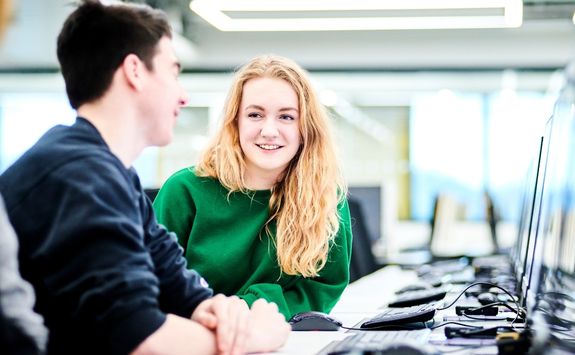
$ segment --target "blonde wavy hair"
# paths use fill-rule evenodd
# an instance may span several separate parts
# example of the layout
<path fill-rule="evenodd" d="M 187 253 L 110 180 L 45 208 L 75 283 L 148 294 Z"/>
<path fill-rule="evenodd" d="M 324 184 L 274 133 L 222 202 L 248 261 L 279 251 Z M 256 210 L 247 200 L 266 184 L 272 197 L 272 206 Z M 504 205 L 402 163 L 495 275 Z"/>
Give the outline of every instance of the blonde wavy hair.
<path fill-rule="evenodd" d="M 12 16 L 13 9 L 12 4 L 12 0 L 0 0 L 0 44 L 1 44 L 6 28 L 7 28 Z"/>
<path fill-rule="evenodd" d="M 334 143 L 326 110 L 320 103 L 311 85 L 306 71 L 289 59 L 277 56 L 267 55 L 254 58 L 237 71 L 224 108 L 222 126 L 211 143 L 203 154 L 196 169 L 198 175 L 216 178 L 231 192 L 238 191 L 249 193 L 244 180 L 246 164 L 240 145 L 237 119 L 242 97 L 244 84 L 251 79 L 264 77 L 284 80 L 289 83 L 297 95 L 299 103 L 299 126 L 302 145 L 299 151 L 289 164 L 280 180 L 272 188 L 272 193 L 269 204 L 270 216 L 265 226 L 266 232 L 270 235 L 270 223 L 276 220 L 276 239 L 277 259 L 282 272 L 291 275 L 300 275 L 304 277 L 315 277 L 326 264 L 330 247 L 339 229 L 338 204 L 345 198 L 347 191 L 336 156 Z"/>

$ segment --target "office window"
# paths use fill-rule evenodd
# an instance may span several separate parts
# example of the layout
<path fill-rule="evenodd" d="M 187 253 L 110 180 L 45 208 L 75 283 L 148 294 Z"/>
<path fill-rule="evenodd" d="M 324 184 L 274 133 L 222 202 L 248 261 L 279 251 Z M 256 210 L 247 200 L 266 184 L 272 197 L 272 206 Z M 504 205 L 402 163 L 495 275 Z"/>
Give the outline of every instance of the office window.
<path fill-rule="evenodd" d="M 418 220 L 431 220 L 434 199 L 441 192 L 449 192 L 458 202 L 461 207 L 459 212 L 462 219 L 476 220 L 485 219 L 484 190 L 490 193 L 504 220 L 517 221 L 521 199 L 521 189 L 528 166 L 543 130 L 544 123 L 551 113 L 552 98 L 537 93 L 504 91 L 490 94 L 458 94 L 448 91 L 441 91 L 434 94 L 424 94 L 415 98 L 411 105 L 410 143 L 411 203 L 412 218 Z"/>
<path fill-rule="evenodd" d="M 65 93 L 28 93 L 8 93 L 0 95 L 0 173 L 6 169 L 28 149 L 50 128 L 59 124 L 70 125 L 74 123 L 77 114 L 70 106 Z M 159 187 L 167 177 L 177 170 L 195 163 L 201 150 L 207 142 L 207 135 L 209 122 L 208 107 L 185 107 L 181 112 L 174 134 L 174 140 L 169 146 L 162 148 L 152 147 L 146 148 L 134 163 L 134 168 L 138 171 L 143 187 Z"/>
<path fill-rule="evenodd" d="M 165 180 L 175 172 L 179 170 L 190 166 L 196 164 L 200 156 L 201 151 L 205 148 L 211 136 L 208 134 L 210 121 L 209 117 L 212 110 L 208 107 L 187 107 L 182 109 L 175 128 L 173 141 L 165 147 L 156 148 L 156 160 L 148 163 L 154 166 L 154 179 L 146 182 L 143 186 L 154 187 L 161 187 Z M 140 170 L 137 171 L 141 174 Z"/>
<path fill-rule="evenodd" d="M 414 98 L 411 108 L 410 140 L 411 194 L 412 219 L 429 220 L 432 214 L 434 200 L 439 192 L 448 192 L 467 206 L 466 215 L 476 219 L 481 216 L 481 207 L 476 203 L 482 196 L 484 165 L 483 167 L 484 134 L 482 98 L 480 94 L 456 94 L 447 90 L 432 94 L 423 94 Z"/>
<path fill-rule="evenodd" d="M 486 139 L 489 143 L 486 153 L 486 184 L 489 188 L 495 204 L 504 219 L 511 221 L 518 221 L 522 201 L 521 196 L 527 170 L 539 148 L 540 138 L 544 131 L 544 124 L 550 116 L 553 103 L 553 98 L 545 96 L 539 93 L 517 93 L 505 91 L 489 95 L 489 117 L 487 123 L 487 135 Z"/>
<path fill-rule="evenodd" d="M 488 189 L 505 220 L 516 220 L 521 198 L 519 188 L 523 183 L 530 155 L 538 141 L 533 136 L 542 132 L 542 123 L 549 117 L 554 99 L 541 94 L 550 87 L 550 73 L 521 73 L 517 84 L 529 86 L 516 91 L 501 91 L 501 73 L 413 73 L 404 74 L 392 73 L 311 73 L 315 78 L 341 98 L 330 107 L 339 155 L 348 185 L 356 187 L 380 186 L 382 193 L 382 221 L 394 219 L 428 221 L 432 215 L 433 201 L 439 190 L 449 189 L 463 206 L 461 213 L 467 219 L 483 219 L 483 190 Z M 147 148 L 134 163 L 144 187 L 160 187 L 168 176 L 177 170 L 194 164 L 218 125 L 231 78 L 230 74 L 183 74 L 182 82 L 190 97 L 189 106 L 182 110 L 170 146 L 159 148 Z M 0 173 L 27 149 L 48 129 L 56 124 L 71 124 L 76 116 L 66 99 L 63 80 L 58 74 L 4 76 L 0 80 Z M 440 86 L 453 90 L 436 92 Z M 382 222 L 382 234 L 389 224 Z"/>
<path fill-rule="evenodd" d="M 75 113 L 71 108 L 65 95 L 49 93 L 13 93 L 0 95 L 0 171 L 3 171 L 31 146 L 51 127 L 58 124 L 73 124 L 75 117 Z"/>

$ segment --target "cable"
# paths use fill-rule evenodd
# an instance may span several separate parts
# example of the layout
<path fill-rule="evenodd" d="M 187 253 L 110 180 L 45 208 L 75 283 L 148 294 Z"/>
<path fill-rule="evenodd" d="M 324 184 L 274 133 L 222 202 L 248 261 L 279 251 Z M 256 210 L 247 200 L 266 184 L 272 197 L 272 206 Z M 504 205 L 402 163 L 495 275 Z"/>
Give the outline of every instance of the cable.
<path fill-rule="evenodd" d="M 474 317 L 472 316 L 493 316 L 497 315 L 499 310 L 498 306 L 503 306 L 515 313 L 521 315 L 521 317 L 525 313 L 523 309 L 516 310 L 505 302 L 496 302 L 490 304 L 478 307 L 474 307 L 456 306 L 456 314 L 459 315 L 465 316 L 471 319 L 478 320 L 487 320 L 492 321 L 505 320 L 509 319 L 507 317 L 503 318 L 496 318 Z"/>
<path fill-rule="evenodd" d="M 340 328 L 348 330 L 373 331 L 371 330 L 385 330 L 386 328 L 389 330 L 410 330 L 429 329 L 433 329 L 432 327 L 428 327 L 426 322 L 419 322 L 415 323 L 409 323 L 414 325 L 420 323 L 421 323 L 423 327 L 418 327 L 406 325 L 407 324 L 401 325 L 402 324 L 393 325 L 389 324 L 375 327 L 367 328 L 361 328 L 340 326 Z M 432 325 L 434 322 L 433 320 Z"/>
<path fill-rule="evenodd" d="M 441 353 L 444 354 L 450 354 L 464 351 L 469 352 L 467 351 L 480 348 L 491 347 L 494 345 L 485 345 L 481 344 L 481 345 L 468 346 L 468 345 L 462 347 L 458 349 L 455 349 L 446 351 L 442 350 Z"/>
<path fill-rule="evenodd" d="M 469 288 L 480 285 L 486 285 L 492 287 L 494 287 L 501 290 L 510 297 L 510 298 L 516 306 L 516 309 L 519 310 L 523 311 L 522 307 L 520 307 L 519 303 L 514 299 L 516 298 L 510 294 L 506 289 L 495 284 L 484 282 L 475 282 L 477 283 L 473 283 L 465 288 L 451 303 L 446 306 L 438 308 L 436 309 L 439 310 L 444 310 L 449 308 L 455 304 L 455 303 Z M 494 304 L 489 304 L 492 305 Z"/>
<path fill-rule="evenodd" d="M 488 286 L 497 288 L 501 290 L 509 296 L 512 301 L 516 304 L 517 308 L 518 309 L 522 309 L 521 308 L 518 303 L 512 295 L 505 289 L 495 284 L 490 283 L 486 282 L 475 282 L 466 287 L 451 303 L 446 306 L 438 308 L 436 309 L 439 310 L 444 310 L 449 308 L 455 304 L 455 303 L 469 288 L 480 285 L 486 285 Z"/>
<path fill-rule="evenodd" d="M 479 309 L 491 307 L 496 306 L 503 306 L 509 310 L 515 313 L 519 313 L 522 318 L 526 317 L 525 316 L 525 309 L 521 307 L 520 306 L 519 310 L 512 307 L 506 302 L 496 302 L 491 304 L 490 304 L 474 309 L 475 310 L 479 310 Z"/>
<path fill-rule="evenodd" d="M 465 328 L 457 327 L 445 327 L 445 336 L 448 338 L 481 338 L 494 339 L 501 332 L 507 332 L 514 329 L 507 326 L 494 326 L 490 327 Z"/>
<path fill-rule="evenodd" d="M 470 288 L 475 286 L 484 285 L 497 288 L 501 290 L 508 295 L 515 305 L 518 311 L 516 314 L 515 318 L 511 321 L 511 325 L 513 329 L 515 329 L 514 325 L 520 317 L 520 312 L 522 316 L 521 318 L 524 319 L 525 312 L 519 304 L 513 295 L 504 288 L 498 285 L 492 283 L 484 282 L 476 282 L 469 285 L 448 305 L 443 307 L 437 308 L 437 310 L 444 310 L 449 308 L 454 305 L 461 296 Z M 477 318 L 480 320 L 490 320 L 483 318 Z M 469 317 L 473 320 L 474 318 Z M 468 317 L 470 316 L 465 315 Z M 501 319 L 496 319 L 499 320 Z"/>
<path fill-rule="evenodd" d="M 477 317 L 467 314 L 464 313 L 463 316 L 470 319 L 474 320 L 491 321 L 502 321 L 507 320 L 507 317 L 495 318 Z"/>
<path fill-rule="evenodd" d="M 519 317 L 520 314 L 524 314 L 524 310 L 519 305 L 513 296 L 505 289 L 495 284 L 484 282 L 477 282 L 469 285 L 449 304 L 447 306 L 436 308 L 438 311 L 447 309 L 454 305 L 456 302 L 469 288 L 480 285 L 485 285 L 497 288 L 501 290 L 509 296 L 513 301 L 515 303 L 516 309 L 510 306 L 505 302 L 498 302 L 491 304 L 474 308 L 474 310 L 482 309 L 488 307 L 492 307 L 498 305 L 504 306 L 516 313 L 516 318 L 510 323 L 513 325 Z M 423 324 L 423 328 L 413 327 L 406 325 L 396 324 L 398 325 L 384 325 L 376 327 L 366 328 L 362 328 L 339 326 L 343 329 L 350 330 L 359 330 L 364 331 L 390 329 L 391 330 L 404 330 L 431 329 L 435 329 L 450 324 L 456 324 L 464 326 L 477 328 L 476 326 L 468 325 L 457 322 L 449 322 L 443 323 L 435 327 L 428 327 L 426 322 L 419 322 Z M 493 319 L 485 318 L 474 318 L 465 314 L 463 315 L 471 319 L 482 320 L 505 320 L 508 318 L 497 318 Z M 436 322 L 432 320 L 432 325 Z"/>
<path fill-rule="evenodd" d="M 455 321 L 449 321 L 440 324 L 434 327 L 429 328 L 433 330 L 435 329 L 452 324 L 458 325 L 466 327 L 475 328 L 482 328 L 484 327 L 473 325 L 467 324 Z"/>

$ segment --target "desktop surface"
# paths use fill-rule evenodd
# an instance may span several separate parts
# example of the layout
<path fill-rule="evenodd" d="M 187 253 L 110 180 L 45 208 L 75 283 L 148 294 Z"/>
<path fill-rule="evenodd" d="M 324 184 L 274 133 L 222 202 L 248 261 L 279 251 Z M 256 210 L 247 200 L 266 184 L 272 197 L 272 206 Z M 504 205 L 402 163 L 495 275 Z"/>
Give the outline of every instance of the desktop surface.
<path fill-rule="evenodd" d="M 379 314 L 383 306 L 393 300 L 395 296 L 395 291 L 417 281 L 417 274 L 415 270 L 404 270 L 396 266 L 387 266 L 378 271 L 362 278 L 348 286 L 338 303 L 329 315 L 341 321 L 344 327 L 353 328 L 359 328 L 361 324 Z M 322 331 L 292 332 L 287 343 L 278 353 L 285 354 L 309 355 L 314 354 L 327 354 L 331 346 L 359 332 L 366 333 L 385 333 L 390 331 L 369 331 L 347 330 L 343 328 L 337 331 Z M 480 354 L 497 354 L 497 347 L 494 339 L 446 339 L 444 327 L 440 327 L 432 330 L 422 329 L 429 332 L 428 340 L 426 346 L 440 352 L 452 351 L 458 348 L 481 346 Z M 449 320 L 455 320 L 473 325 L 495 326 L 508 325 L 509 321 L 481 321 L 468 319 L 455 313 L 455 304 L 447 309 L 436 313 L 432 322 L 428 322 L 428 326 L 441 324 Z M 459 285 L 451 289 L 445 299 L 441 301 L 442 306 L 452 302 L 457 294 L 463 290 L 464 285 Z M 478 301 L 463 297 L 457 304 L 471 306 L 479 306 Z M 523 325 L 515 324 L 516 329 L 522 329 Z M 475 352 L 466 350 L 461 353 L 472 354 Z"/>

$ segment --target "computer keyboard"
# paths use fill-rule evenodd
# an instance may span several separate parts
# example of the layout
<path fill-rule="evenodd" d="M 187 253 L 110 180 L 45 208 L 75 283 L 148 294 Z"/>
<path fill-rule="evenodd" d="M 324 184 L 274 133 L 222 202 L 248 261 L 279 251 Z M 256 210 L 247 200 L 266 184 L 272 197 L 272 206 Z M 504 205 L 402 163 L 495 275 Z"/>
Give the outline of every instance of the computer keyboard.
<path fill-rule="evenodd" d="M 377 329 L 375 328 L 385 329 L 385 327 L 397 326 L 401 326 L 412 323 L 425 322 L 431 320 L 435 316 L 436 308 L 435 302 L 434 303 L 402 308 L 388 308 L 360 325 L 361 328 L 370 329 Z"/>
<path fill-rule="evenodd" d="M 395 300 L 387 305 L 387 307 L 395 308 L 398 307 L 407 307 L 429 303 L 433 301 L 438 301 L 445 298 L 447 291 L 443 288 L 433 288 L 431 289 L 405 292 L 397 296 Z"/>
<path fill-rule="evenodd" d="M 363 331 L 347 337 L 341 340 L 330 343 L 319 353 L 322 354 L 335 354 L 355 350 L 367 350 L 374 351 L 381 350 L 388 346 L 391 343 L 405 341 L 421 344 L 426 344 L 429 338 L 431 331 L 430 329 L 421 329 L 419 330 L 378 331 Z"/>

